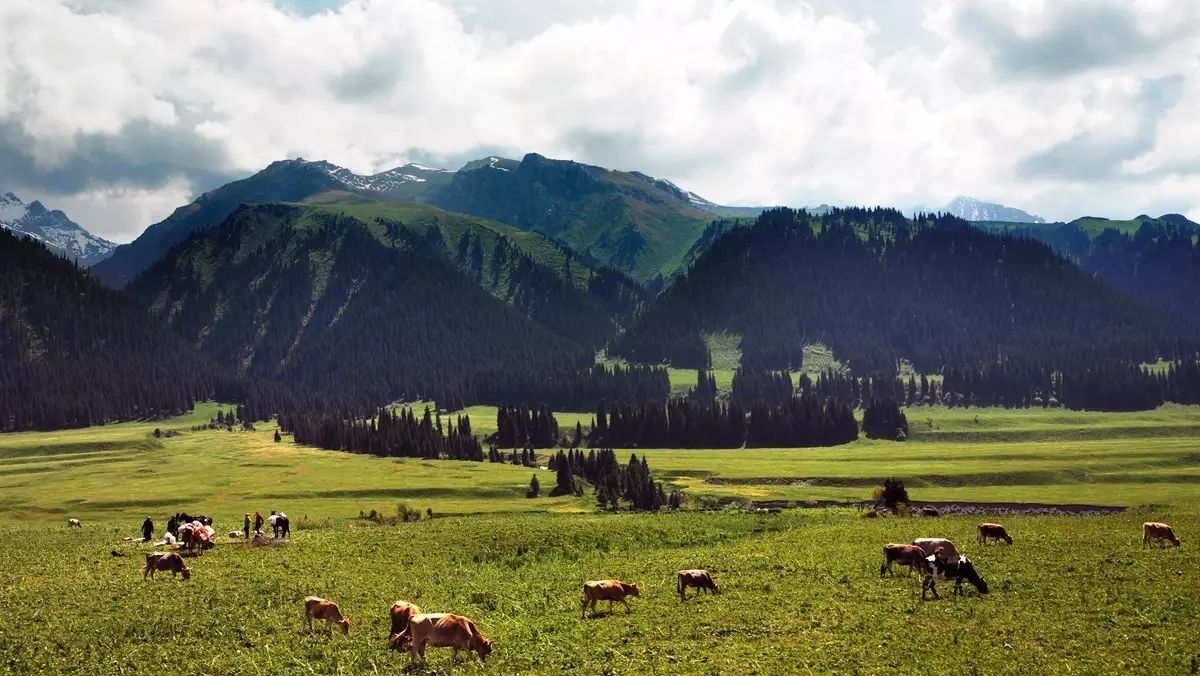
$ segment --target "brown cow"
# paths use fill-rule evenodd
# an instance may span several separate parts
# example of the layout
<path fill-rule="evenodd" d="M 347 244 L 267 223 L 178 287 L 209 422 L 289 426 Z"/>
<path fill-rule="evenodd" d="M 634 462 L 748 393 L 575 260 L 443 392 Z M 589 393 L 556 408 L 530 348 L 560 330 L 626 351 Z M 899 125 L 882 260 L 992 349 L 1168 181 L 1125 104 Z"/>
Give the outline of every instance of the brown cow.
<path fill-rule="evenodd" d="M 191 570 L 181 556 L 177 552 L 161 553 L 147 553 L 145 561 L 144 578 L 154 579 L 155 572 L 159 570 L 170 570 L 173 577 L 181 573 L 184 580 L 190 579 Z"/>
<path fill-rule="evenodd" d="M 1014 542 L 1012 538 L 1008 533 L 1003 525 L 992 523 L 980 523 L 977 527 L 977 542 L 982 545 L 987 543 L 988 539 L 1003 540 L 1010 545 Z"/>
<path fill-rule="evenodd" d="M 921 547 L 913 545 L 897 544 L 886 544 L 883 548 L 885 560 L 880 569 L 880 576 L 883 577 L 885 573 L 892 574 L 892 567 L 894 562 L 909 567 L 908 575 L 914 570 L 922 573 L 926 567 L 926 553 Z"/>
<path fill-rule="evenodd" d="M 677 579 L 677 592 L 679 593 L 681 601 L 686 600 L 685 592 L 688 587 L 694 587 L 706 593 L 720 593 L 719 588 L 707 570 L 697 569 L 678 570 Z"/>
<path fill-rule="evenodd" d="M 1171 527 L 1165 523 L 1157 522 L 1147 522 L 1143 524 L 1143 547 L 1149 546 L 1154 541 L 1169 541 L 1173 546 L 1180 547 L 1180 541 L 1175 535 Z"/>
<path fill-rule="evenodd" d="M 336 624 L 340 626 L 344 634 L 348 634 L 350 623 L 349 617 L 343 615 L 337 604 L 316 596 L 309 596 L 304 599 L 305 612 L 304 625 L 311 631 L 313 627 L 313 619 L 326 620 L 328 629 L 332 630 L 332 625 Z"/>
<path fill-rule="evenodd" d="M 912 541 L 912 545 L 918 546 L 925 551 L 926 555 L 934 555 L 947 560 L 954 560 L 958 558 L 959 554 L 956 547 L 952 541 L 942 538 L 919 538 Z"/>
<path fill-rule="evenodd" d="M 397 601 L 390 608 L 391 628 L 389 639 L 390 646 L 395 649 L 406 649 L 405 642 L 411 637 L 409 630 L 411 619 L 422 612 L 417 605 L 404 601 Z"/>
<path fill-rule="evenodd" d="M 626 596 L 639 596 L 639 590 L 637 584 L 624 583 L 618 580 L 600 580 L 585 582 L 583 586 L 583 596 L 581 602 L 581 618 L 585 617 L 589 604 L 594 617 L 596 601 L 605 600 L 609 601 L 609 609 L 611 613 L 613 601 L 622 602 L 629 613 L 631 611 Z"/>
<path fill-rule="evenodd" d="M 460 650 L 469 652 L 474 650 L 484 662 L 492 651 L 492 642 L 482 635 L 471 620 L 462 616 L 445 613 L 429 613 L 413 615 L 409 623 L 407 633 L 397 637 L 407 636 L 411 642 L 410 649 L 413 658 L 424 660 L 425 646 L 452 647 L 451 664 L 456 658 Z"/>

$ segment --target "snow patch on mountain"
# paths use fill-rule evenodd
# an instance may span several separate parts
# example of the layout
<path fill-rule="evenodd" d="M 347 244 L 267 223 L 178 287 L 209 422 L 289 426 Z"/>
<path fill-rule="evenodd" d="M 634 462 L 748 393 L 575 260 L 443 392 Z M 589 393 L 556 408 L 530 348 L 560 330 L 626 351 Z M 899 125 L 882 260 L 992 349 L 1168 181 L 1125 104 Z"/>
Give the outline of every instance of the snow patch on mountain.
<path fill-rule="evenodd" d="M 91 233 L 72 221 L 61 211 L 48 209 L 38 201 L 27 204 L 10 191 L 0 196 L 0 226 L 17 233 L 27 235 L 42 242 L 47 248 L 59 255 L 76 261 L 85 266 L 90 266 L 108 257 L 117 245 Z"/>

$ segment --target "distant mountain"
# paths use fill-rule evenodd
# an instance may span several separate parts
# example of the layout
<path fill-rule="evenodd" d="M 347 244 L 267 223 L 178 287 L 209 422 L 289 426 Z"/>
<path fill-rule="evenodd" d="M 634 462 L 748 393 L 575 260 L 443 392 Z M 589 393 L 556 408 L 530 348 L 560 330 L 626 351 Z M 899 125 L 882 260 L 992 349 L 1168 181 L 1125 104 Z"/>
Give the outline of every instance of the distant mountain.
<path fill-rule="evenodd" d="M 1129 220 L 1116 220 L 1094 217 L 1083 217 L 1067 223 L 1030 224 L 1006 222 L 977 223 L 979 227 L 1032 238 L 1045 243 L 1075 262 L 1085 271 L 1152 306 L 1196 315 L 1200 313 L 1200 236 L 1200 225 L 1179 214 L 1167 214 L 1157 218 L 1141 215 Z"/>
<path fill-rule="evenodd" d="M 253 176 L 227 184 L 204 194 L 190 204 L 179 208 L 166 219 L 151 226 L 131 243 L 118 247 L 110 258 L 93 267 L 94 273 L 106 284 L 116 287 L 124 286 L 136 275 L 164 256 L 171 247 L 181 242 L 193 233 L 214 226 L 243 204 L 282 201 L 300 201 L 320 193 L 340 191 L 373 199 L 410 199 L 434 186 L 449 182 L 452 172 L 411 164 L 370 176 L 363 176 L 324 161 L 307 161 L 299 158 L 275 162 Z"/>
<path fill-rule="evenodd" d="M 71 220 L 61 210 L 48 210 L 38 201 L 26 204 L 12 192 L 0 195 L 0 227 L 35 238 L 56 254 L 78 262 L 87 268 L 109 256 L 117 245 L 93 234 Z"/>
<path fill-rule="evenodd" d="M 0 430 L 78 427 L 110 421 L 176 414 L 191 408 L 194 401 L 211 397 L 217 375 L 214 363 L 185 343 L 120 292 L 107 289 L 73 263 L 55 255 L 38 242 L 0 229 Z"/>
<path fill-rule="evenodd" d="M 959 196 L 953 199 L 943 208 L 942 212 L 970 221 L 998 221 L 1028 223 L 1044 223 L 1045 219 L 1019 209 L 995 203 L 986 202 L 969 197 Z"/>
<path fill-rule="evenodd" d="M 895 210 L 879 209 L 836 209 L 821 217 L 785 209 L 766 211 L 752 227 L 734 227 L 719 236 L 614 344 L 612 352 L 634 361 L 703 368 L 710 359 L 703 336 L 721 331 L 741 336 L 742 364 L 792 370 L 801 367 L 805 344 L 821 342 L 859 373 L 894 370 L 903 358 L 926 374 L 959 364 L 987 364 L 1006 359 L 1087 361 L 1091 355 L 1122 356 L 1135 361 L 1154 358 L 1194 339 L 1184 318 L 1156 312 L 1105 286 L 1041 243 L 981 231 L 952 216 L 911 221 Z"/>
<path fill-rule="evenodd" d="M 453 211 L 477 215 L 546 234 L 604 265 L 624 272 L 643 283 L 672 273 L 680 264 L 683 256 L 713 217 L 713 205 L 667 181 L 655 179 L 638 172 L 622 172 L 569 161 L 549 159 L 537 154 L 526 155 L 520 162 L 495 156 L 467 164 L 444 186 L 430 189 L 421 199 Z"/>
<path fill-rule="evenodd" d="M 403 398 L 430 397 L 442 402 L 474 401 L 481 388 L 559 367 L 584 368 L 593 360 L 593 350 L 546 327 L 573 327 L 579 321 L 601 333 L 608 330 L 600 291 L 578 284 L 574 265 L 563 261 L 560 277 L 547 262 L 562 251 L 541 237 L 420 206 L 371 205 L 318 207 L 269 203 L 241 208 L 217 226 L 191 236 L 130 283 L 128 291 L 178 333 L 234 372 L 287 383 L 302 392 L 331 392 L 359 403 L 379 403 Z M 538 247 L 559 253 L 537 254 Z M 583 327 L 562 330 L 582 334 Z"/>

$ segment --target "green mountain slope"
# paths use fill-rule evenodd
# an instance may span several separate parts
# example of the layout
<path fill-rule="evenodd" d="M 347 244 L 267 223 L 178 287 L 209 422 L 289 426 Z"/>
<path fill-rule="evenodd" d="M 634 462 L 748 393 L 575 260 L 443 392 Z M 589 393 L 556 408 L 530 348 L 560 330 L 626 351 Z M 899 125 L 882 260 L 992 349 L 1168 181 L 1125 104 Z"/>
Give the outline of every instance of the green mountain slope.
<path fill-rule="evenodd" d="M 369 220 L 328 208 L 273 204 L 241 208 L 217 227 L 191 237 L 134 280 L 128 290 L 181 335 L 236 372 L 288 383 L 299 391 L 334 392 L 354 402 L 378 402 L 405 397 L 435 397 L 442 401 L 468 400 L 484 378 L 498 379 L 510 372 L 526 372 L 556 364 L 587 364 L 592 350 L 536 324 L 482 288 L 479 283 L 448 258 L 440 227 L 423 230 L 414 223 L 424 217 L 440 225 L 440 215 L 426 207 L 388 212 L 389 217 L 408 216 L 413 226 L 394 220 Z M 581 291 L 572 299 L 587 298 Z"/>
<path fill-rule="evenodd" d="M 620 172 L 574 162 L 548 159 L 531 153 L 518 162 L 495 157 L 467 164 L 443 187 L 431 189 L 422 199 L 447 209 L 498 220 L 523 229 L 545 233 L 605 265 L 624 272 L 643 283 L 671 274 L 680 264 L 684 255 L 714 215 L 696 205 L 704 202 L 666 181 L 657 180 L 636 172 Z"/>

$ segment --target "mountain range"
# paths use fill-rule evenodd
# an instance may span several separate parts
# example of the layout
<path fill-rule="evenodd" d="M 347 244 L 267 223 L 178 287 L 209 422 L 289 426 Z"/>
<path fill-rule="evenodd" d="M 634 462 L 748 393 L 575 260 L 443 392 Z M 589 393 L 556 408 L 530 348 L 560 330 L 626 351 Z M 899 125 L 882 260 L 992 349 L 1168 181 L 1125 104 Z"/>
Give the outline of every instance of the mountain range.
<path fill-rule="evenodd" d="M 11 192 L 0 194 L 0 227 L 23 235 L 27 235 L 41 242 L 51 251 L 61 256 L 77 262 L 84 267 L 89 267 L 109 256 L 117 245 L 91 233 L 70 219 L 61 210 L 49 210 L 38 200 L 27 204 Z"/>
<path fill-rule="evenodd" d="M 216 225 L 241 205 L 248 203 L 316 201 L 416 201 L 435 205 L 448 210 L 482 217 L 549 236 L 573 249 L 580 257 L 624 273 L 643 284 L 669 276 L 680 267 L 684 255 L 715 215 L 755 216 L 761 208 L 720 206 L 665 181 L 636 172 L 623 172 L 531 154 L 519 161 L 493 156 L 467 163 L 457 172 L 410 164 L 366 177 L 325 161 L 307 161 L 301 158 L 275 162 L 254 175 L 213 189 L 149 228 L 133 242 L 118 247 L 109 259 L 94 267 L 95 274 L 109 286 L 121 287 L 193 233 Z"/>

